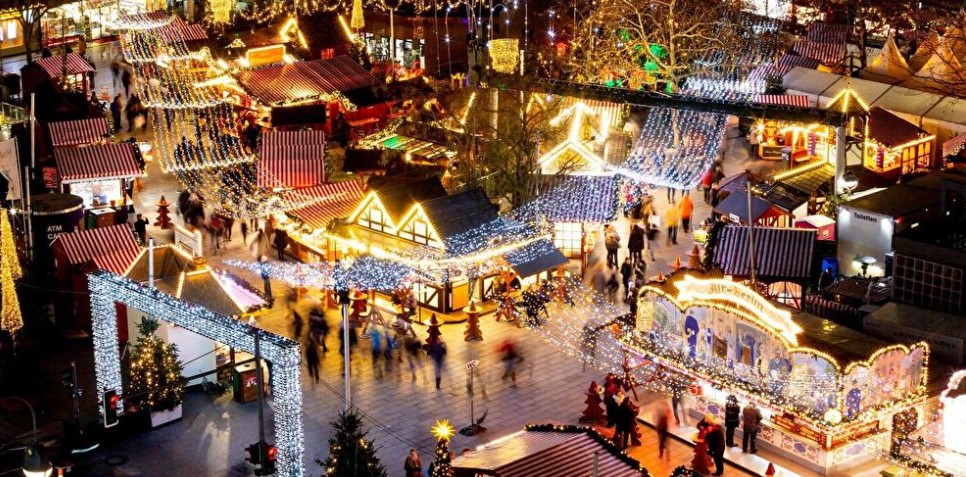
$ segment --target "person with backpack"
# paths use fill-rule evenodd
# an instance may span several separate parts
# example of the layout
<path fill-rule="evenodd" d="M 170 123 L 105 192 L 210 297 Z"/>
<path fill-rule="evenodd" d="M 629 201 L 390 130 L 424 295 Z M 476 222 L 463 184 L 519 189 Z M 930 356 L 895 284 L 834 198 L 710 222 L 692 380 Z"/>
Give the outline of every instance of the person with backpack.
<path fill-rule="evenodd" d="M 605 227 L 604 241 L 605 239 L 605 247 L 607 251 L 607 267 L 616 267 L 617 263 L 618 251 L 620 247 L 620 237 L 613 225 L 607 224 Z"/>

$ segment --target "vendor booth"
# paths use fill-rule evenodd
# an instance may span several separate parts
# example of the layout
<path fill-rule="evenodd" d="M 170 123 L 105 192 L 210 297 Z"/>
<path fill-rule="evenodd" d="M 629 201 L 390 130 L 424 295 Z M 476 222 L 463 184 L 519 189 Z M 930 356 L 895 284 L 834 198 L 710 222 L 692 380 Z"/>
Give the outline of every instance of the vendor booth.
<path fill-rule="evenodd" d="M 818 123 L 806 123 L 772 120 L 758 122 L 749 135 L 752 144 L 756 146 L 756 151 L 759 158 L 773 160 L 785 160 L 792 167 L 817 156 L 829 160 L 834 152 L 834 132 L 826 125 Z"/>
<path fill-rule="evenodd" d="M 41 83 L 49 82 L 54 84 L 64 91 L 74 91 L 81 92 L 88 98 L 93 88 L 91 73 L 95 71 L 91 63 L 83 57 L 75 53 L 36 59 L 22 68 L 21 73 L 24 97 L 37 90 Z"/>
<path fill-rule="evenodd" d="M 116 143 L 83 147 L 56 147 L 54 153 L 60 187 L 64 191 L 82 198 L 87 209 L 111 208 L 126 213 L 133 205 L 129 192 L 133 186 L 133 179 L 144 175 L 142 168 L 136 159 L 135 145 L 130 143 Z M 108 225 L 114 225 L 112 214 Z M 101 221 L 93 226 L 102 226 Z"/>
<path fill-rule="evenodd" d="M 47 123 L 52 147 L 89 145 L 91 144 L 104 142 L 106 138 L 110 138 L 110 129 L 106 117 L 98 117 L 87 119 L 51 122 Z"/>
<path fill-rule="evenodd" d="M 325 132 L 305 129 L 304 131 L 268 131 L 262 135 L 256 166 L 256 182 L 259 187 L 269 188 L 302 187 L 313 186 L 325 182 Z"/>
<path fill-rule="evenodd" d="M 714 207 L 714 213 L 728 218 L 733 223 L 747 225 L 750 219 L 756 226 L 775 227 L 789 226 L 791 215 L 765 199 L 753 194 L 749 205 L 748 192 L 740 190 L 731 193 Z"/>
<path fill-rule="evenodd" d="M 910 344 L 889 344 L 802 312 L 792 312 L 771 303 L 748 286 L 717 275 L 689 271 L 674 273 L 664 281 L 648 283 L 641 289 L 636 331 L 624 339 L 630 351 L 656 366 L 697 379 L 692 389 L 695 398 L 690 410 L 695 416 L 710 413 L 722 419 L 726 397 L 733 393 L 741 404 L 755 402 L 764 417 L 758 437 L 759 446 L 824 475 L 848 475 L 848 470 L 876 457 L 877 435 L 891 428 L 893 415 L 912 409 L 921 412 L 927 396 L 926 388 L 929 347 L 925 342 Z"/>
<path fill-rule="evenodd" d="M 933 145 L 935 136 L 907 121 L 880 107 L 874 107 L 869 112 L 869 118 L 864 145 L 864 166 L 868 169 L 892 180 L 897 180 L 902 176 L 921 170 L 934 167 Z"/>
<path fill-rule="evenodd" d="M 365 194 L 359 181 L 352 180 L 338 183 L 330 183 L 288 191 L 284 194 L 287 202 L 296 206 L 286 211 L 286 215 L 293 221 L 288 230 L 290 241 L 290 253 L 302 262 L 313 263 L 324 261 L 334 261 L 341 257 L 341 249 L 336 243 L 326 238 L 326 232 L 334 220 L 348 217 L 359 204 Z"/>

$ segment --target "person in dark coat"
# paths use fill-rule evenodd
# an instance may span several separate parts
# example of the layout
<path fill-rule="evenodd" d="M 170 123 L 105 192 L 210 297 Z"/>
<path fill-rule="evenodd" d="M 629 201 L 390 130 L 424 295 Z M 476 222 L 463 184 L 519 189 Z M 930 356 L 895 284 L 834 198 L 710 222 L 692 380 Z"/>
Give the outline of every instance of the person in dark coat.
<path fill-rule="evenodd" d="M 276 248 L 278 252 L 278 256 L 280 261 L 285 261 L 284 251 L 288 244 L 288 237 L 287 233 L 282 229 L 277 229 L 275 232 L 274 242 L 273 243 Z"/>
<path fill-rule="evenodd" d="M 708 451 L 714 461 L 716 469 L 713 475 L 718 476 L 722 476 L 724 469 L 724 460 L 723 462 L 725 447 L 725 434 L 723 428 L 712 418 L 705 437 L 708 447 Z"/>
<path fill-rule="evenodd" d="M 628 248 L 630 252 L 630 257 L 633 264 L 639 263 L 643 260 L 642 256 L 642 252 L 644 248 L 645 236 L 645 230 L 638 224 L 636 223 L 632 226 L 628 241 Z"/>
<path fill-rule="evenodd" d="M 726 443 L 727 447 L 736 447 L 734 440 L 735 429 L 739 426 L 741 418 L 740 419 L 741 410 L 736 397 L 733 395 L 729 395 L 726 400 L 724 423 L 726 431 Z"/>
<path fill-rule="evenodd" d="M 621 449 L 625 449 L 629 446 L 635 417 L 634 412 L 631 406 L 630 398 L 624 395 L 623 391 L 619 390 L 614 396 L 614 400 L 618 402 L 616 426 L 614 437 L 615 444 Z"/>
<path fill-rule="evenodd" d="M 142 244 L 147 242 L 146 228 L 148 224 L 147 220 L 143 218 L 142 214 L 138 213 L 136 217 L 133 227 L 138 239 Z"/>
<path fill-rule="evenodd" d="M 604 401 L 607 420 L 606 427 L 609 428 L 616 426 L 619 403 L 614 400 L 614 396 L 619 388 L 616 381 L 616 376 L 610 373 L 605 377 L 604 390 Z"/>
<path fill-rule="evenodd" d="M 429 355 L 433 362 L 435 373 L 435 385 L 437 390 L 441 390 L 441 376 L 443 364 L 443 360 L 447 351 L 446 345 L 445 344 L 440 337 L 427 351 L 428 356 Z"/>
<path fill-rule="evenodd" d="M 757 450 L 756 442 L 757 434 L 760 429 L 760 424 L 763 418 L 761 413 L 754 403 L 750 403 L 742 410 L 741 421 L 742 419 L 743 441 L 742 448 L 744 452 L 748 452 L 750 447 L 750 452 L 754 454 Z"/>
<path fill-rule="evenodd" d="M 314 378 L 315 382 L 318 383 L 320 379 L 319 372 L 319 367 L 320 359 L 317 346 L 314 340 L 310 339 L 305 341 L 306 357 L 306 362 L 310 377 Z"/>
<path fill-rule="evenodd" d="M 122 109 L 121 100 L 121 95 L 117 94 L 113 100 L 110 105 L 110 109 L 112 120 L 114 126 L 114 130 L 119 132 L 121 129 L 121 113 Z"/>
<path fill-rule="evenodd" d="M 623 263 L 620 268 L 620 274 L 622 279 L 622 283 L 624 288 L 625 296 L 629 291 L 629 285 L 631 277 L 633 272 L 633 268 L 631 262 L 630 257 L 627 257 Z"/>

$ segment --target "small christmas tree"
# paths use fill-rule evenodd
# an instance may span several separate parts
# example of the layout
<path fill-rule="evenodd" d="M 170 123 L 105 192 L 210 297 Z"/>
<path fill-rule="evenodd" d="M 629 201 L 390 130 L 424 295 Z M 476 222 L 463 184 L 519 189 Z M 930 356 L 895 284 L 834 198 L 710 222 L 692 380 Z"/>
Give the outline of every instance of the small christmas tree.
<path fill-rule="evenodd" d="M 324 461 L 316 460 L 318 464 L 325 468 L 323 475 L 337 477 L 347 476 L 370 477 L 387 477 L 387 471 L 385 467 L 376 456 L 376 449 L 372 440 L 365 440 L 368 432 L 363 430 L 361 414 L 354 410 L 349 410 L 339 414 L 338 420 L 330 423 L 336 430 L 336 435 L 329 439 L 329 445 L 330 457 Z"/>
<path fill-rule="evenodd" d="M 440 324 L 434 312 L 431 316 L 430 323 L 428 327 L 428 336 L 423 347 L 427 351 L 433 348 L 434 345 L 440 341 L 441 333 L 439 329 L 440 328 Z"/>
<path fill-rule="evenodd" d="M 357 31 L 363 29 L 365 26 L 364 15 L 363 11 L 362 0 L 354 0 L 351 11 L 350 22 L 350 27 Z"/>
<path fill-rule="evenodd" d="M 5 209 L 0 208 L 0 299 L 3 303 L 0 307 L 0 330 L 6 331 L 12 334 L 23 326 L 21 311 L 14 280 L 22 275 L 17 251 L 13 239 L 11 226 Z"/>
<path fill-rule="evenodd" d="M 469 341 L 476 340 L 481 341 L 483 340 L 482 331 L 479 326 L 479 319 L 482 309 L 475 306 L 475 302 L 471 302 L 470 306 L 464 309 L 467 315 L 467 328 L 464 332 L 465 341 Z"/>
<path fill-rule="evenodd" d="M 592 381 L 589 389 L 586 393 L 587 397 L 584 403 L 588 405 L 583 412 L 583 416 L 579 420 L 580 422 L 589 423 L 605 422 L 606 420 L 604 409 L 600 405 L 604 402 L 601 396 L 603 390 L 596 381 Z"/>
<path fill-rule="evenodd" d="M 454 429 L 447 420 L 437 421 L 432 429 L 432 433 L 437 440 L 434 461 L 431 467 L 430 477 L 452 477 L 453 473 L 451 462 L 450 452 L 448 444 L 454 433 Z"/>
<path fill-rule="evenodd" d="M 166 200 L 164 196 L 162 195 L 159 201 L 156 205 L 158 206 L 158 211 L 157 209 L 158 217 L 156 221 L 155 221 L 153 225 L 164 229 L 168 228 L 171 224 L 171 220 L 169 216 L 169 210 L 168 208 L 170 205 Z"/>
<path fill-rule="evenodd" d="M 138 326 L 139 334 L 138 339 L 131 349 L 130 361 L 127 367 L 127 381 L 124 394 L 137 394 L 146 393 L 135 399 L 135 403 L 152 411 L 173 409 L 184 400 L 185 384 L 182 378 L 182 365 L 178 357 L 177 346 L 166 342 L 154 334 L 160 325 L 157 320 L 145 317 Z"/>

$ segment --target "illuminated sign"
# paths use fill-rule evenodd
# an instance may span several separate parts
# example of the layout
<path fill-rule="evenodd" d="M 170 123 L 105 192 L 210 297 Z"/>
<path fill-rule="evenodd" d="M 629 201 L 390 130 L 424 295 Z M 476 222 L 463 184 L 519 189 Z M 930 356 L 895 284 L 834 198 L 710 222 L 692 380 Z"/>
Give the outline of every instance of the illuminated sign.
<path fill-rule="evenodd" d="M 285 45 L 272 45 L 268 46 L 249 49 L 246 53 L 246 59 L 251 67 L 257 67 L 263 65 L 274 64 L 283 62 L 286 51 Z"/>

